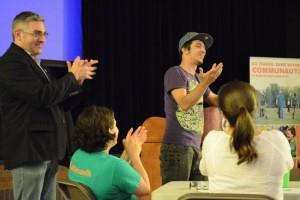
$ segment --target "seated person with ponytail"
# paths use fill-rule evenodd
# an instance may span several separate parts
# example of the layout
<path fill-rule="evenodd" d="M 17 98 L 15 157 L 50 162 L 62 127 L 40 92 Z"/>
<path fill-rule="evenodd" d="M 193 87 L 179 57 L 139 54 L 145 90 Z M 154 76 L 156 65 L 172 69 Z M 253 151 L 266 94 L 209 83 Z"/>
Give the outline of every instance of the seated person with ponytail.
<path fill-rule="evenodd" d="M 277 130 L 261 131 L 256 131 L 254 124 L 253 117 L 259 109 L 259 100 L 256 89 L 248 83 L 239 81 L 232 81 L 221 87 L 218 93 L 218 105 L 223 115 L 225 122 L 225 128 L 223 125 L 223 131 L 210 131 L 205 138 L 202 149 L 202 159 L 200 163 L 200 167 L 201 173 L 208 176 L 209 182 L 209 188 L 210 192 L 233 193 L 264 194 L 279 200 L 283 200 L 283 188 L 282 190 L 283 175 L 293 167 L 293 160 L 290 151 L 290 146 L 283 133 Z"/>

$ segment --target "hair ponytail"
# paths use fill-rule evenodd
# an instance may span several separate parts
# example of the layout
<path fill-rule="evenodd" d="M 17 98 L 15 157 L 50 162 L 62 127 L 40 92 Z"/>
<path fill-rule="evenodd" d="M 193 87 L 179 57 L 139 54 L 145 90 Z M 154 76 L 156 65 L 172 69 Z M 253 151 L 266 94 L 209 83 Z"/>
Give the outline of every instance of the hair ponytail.
<path fill-rule="evenodd" d="M 238 165 L 244 162 L 250 163 L 258 158 L 257 152 L 252 144 L 255 132 L 255 128 L 254 123 L 252 117 L 255 113 L 259 107 L 258 95 L 256 89 L 248 83 L 240 81 L 231 81 L 221 87 L 218 93 L 218 103 L 221 110 L 224 116 L 225 116 L 233 130 L 231 136 L 230 144 L 230 148 L 236 152 L 238 156 Z"/>
<path fill-rule="evenodd" d="M 258 157 L 257 153 L 255 149 L 252 145 L 252 141 L 254 137 L 255 128 L 251 116 L 245 107 L 241 107 L 238 114 L 232 134 L 230 146 L 235 150 L 238 155 L 239 159 L 237 163 L 238 165 L 244 162 L 250 163 L 251 162 Z"/>

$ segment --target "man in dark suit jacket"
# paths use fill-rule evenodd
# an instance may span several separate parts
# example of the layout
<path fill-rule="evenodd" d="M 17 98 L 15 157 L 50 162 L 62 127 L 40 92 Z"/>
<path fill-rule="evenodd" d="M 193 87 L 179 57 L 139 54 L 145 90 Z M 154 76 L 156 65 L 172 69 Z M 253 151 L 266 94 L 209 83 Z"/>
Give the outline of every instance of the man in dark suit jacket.
<path fill-rule="evenodd" d="M 69 72 L 63 77 L 56 81 L 48 70 L 42 65 L 37 57 L 41 52 L 47 36 L 43 18 L 37 14 L 32 12 L 22 12 L 15 17 L 12 28 L 13 37 L 14 41 L 6 52 L 2 56 L 0 62 L 0 90 L 1 108 L 3 124 L 2 130 L 3 138 L 3 155 L 5 167 L 11 170 L 13 176 L 14 198 L 24 200 L 41 199 L 54 200 L 56 193 L 56 174 L 59 160 L 63 159 L 66 153 L 67 143 L 67 126 L 65 118 L 65 112 L 73 108 L 78 96 L 81 92 L 81 85 L 85 79 L 91 79 L 95 73 L 96 67 L 91 66 L 99 62 L 96 60 L 81 60 L 78 56 L 73 63 L 67 62 Z"/>

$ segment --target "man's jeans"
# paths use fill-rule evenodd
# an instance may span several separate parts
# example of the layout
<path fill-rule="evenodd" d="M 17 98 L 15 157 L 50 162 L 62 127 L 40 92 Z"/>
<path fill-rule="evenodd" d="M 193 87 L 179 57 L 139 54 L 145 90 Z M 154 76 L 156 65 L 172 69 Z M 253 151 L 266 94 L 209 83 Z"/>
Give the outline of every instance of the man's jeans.
<path fill-rule="evenodd" d="M 41 162 L 33 162 L 24 164 L 21 166 L 12 170 L 11 169 L 13 180 L 13 190 L 14 200 L 56 200 L 56 173 L 58 169 L 58 161 L 43 161 Z"/>
<path fill-rule="evenodd" d="M 162 184 L 165 184 L 171 181 L 198 181 L 207 180 L 207 177 L 201 174 L 199 169 L 199 165 L 201 157 L 201 152 L 193 147 L 189 147 L 180 145 L 168 144 L 162 144 L 160 154 L 160 158 L 161 164 L 160 168 L 161 170 Z"/>

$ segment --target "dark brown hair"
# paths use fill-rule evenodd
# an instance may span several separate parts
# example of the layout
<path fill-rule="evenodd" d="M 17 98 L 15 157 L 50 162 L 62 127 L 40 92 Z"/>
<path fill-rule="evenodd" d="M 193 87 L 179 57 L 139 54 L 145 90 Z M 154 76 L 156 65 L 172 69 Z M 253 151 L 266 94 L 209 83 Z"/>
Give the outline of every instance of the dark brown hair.
<path fill-rule="evenodd" d="M 189 50 L 191 49 L 191 45 L 194 40 L 191 40 L 187 42 L 181 47 L 184 48 L 185 48 Z M 182 59 L 182 54 L 183 54 L 182 50 L 180 50 L 179 55 L 179 61 L 183 60 Z"/>
<path fill-rule="evenodd" d="M 116 135 L 109 133 L 109 129 L 114 127 L 114 113 L 110 109 L 93 105 L 93 106 L 85 108 L 78 118 L 76 122 L 75 129 L 75 133 L 73 138 L 73 142 L 76 149 L 80 149 L 84 151 L 89 153 L 98 152 L 104 150 L 107 146 L 107 142 L 114 139 Z"/>
<path fill-rule="evenodd" d="M 238 165 L 244 162 L 249 163 L 258 158 L 257 152 L 252 143 L 254 137 L 255 129 L 254 123 L 252 118 L 256 112 L 259 106 L 258 94 L 255 88 L 248 83 L 240 81 L 231 81 L 221 87 L 218 93 L 218 103 L 221 110 L 228 121 L 230 125 L 233 129 L 230 146 L 238 155 L 239 159 L 237 163 Z"/>

